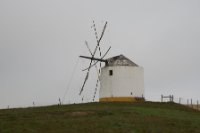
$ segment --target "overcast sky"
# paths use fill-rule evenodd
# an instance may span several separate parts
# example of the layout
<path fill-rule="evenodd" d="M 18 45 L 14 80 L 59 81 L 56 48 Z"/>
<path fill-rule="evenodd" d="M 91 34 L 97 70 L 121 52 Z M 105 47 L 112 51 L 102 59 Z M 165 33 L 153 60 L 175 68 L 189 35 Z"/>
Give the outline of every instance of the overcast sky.
<path fill-rule="evenodd" d="M 85 73 L 80 70 L 88 65 L 87 61 L 78 58 L 79 55 L 90 55 L 84 43 L 86 39 L 93 50 L 96 44 L 94 33 L 91 27 L 94 19 L 99 35 L 105 22 L 108 21 L 107 29 L 101 44 L 102 52 L 105 52 L 108 47 L 112 47 L 106 58 L 122 54 L 144 68 L 145 84 L 145 97 L 149 100 L 159 100 L 161 94 L 167 95 L 172 94 L 177 98 L 181 97 L 185 99 L 191 98 L 200 100 L 200 7 L 200 0 L 113 0 L 83 0 L 55 0 L 34 0 L 30 1 L 24 0 L 0 0 L 0 108 L 32 106 L 33 101 L 38 105 L 43 105 L 56 104 L 60 98 L 66 103 L 80 102 L 82 97 L 84 97 L 84 102 L 88 102 L 92 100 L 94 90 L 96 82 L 95 70 L 92 69 L 89 80 L 81 97 L 78 94 L 84 79 Z"/>

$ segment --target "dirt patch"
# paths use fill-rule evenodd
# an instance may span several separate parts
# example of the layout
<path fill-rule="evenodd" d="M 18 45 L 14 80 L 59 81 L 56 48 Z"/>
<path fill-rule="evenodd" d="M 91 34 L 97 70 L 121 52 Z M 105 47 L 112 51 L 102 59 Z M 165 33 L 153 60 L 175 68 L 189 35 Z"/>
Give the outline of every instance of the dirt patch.
<path fill-rule="evenodd" d="M 197 110 L 200 111 L 200 105 L 185 105 L 189 107 Z"/>
<path fill-rule="evenodd" d="M 94 112 L 90 111 L 74 111 L 76 112 L 71 112 L 71 116 L 86 116 L 92 114 L 94 114 Z"/>

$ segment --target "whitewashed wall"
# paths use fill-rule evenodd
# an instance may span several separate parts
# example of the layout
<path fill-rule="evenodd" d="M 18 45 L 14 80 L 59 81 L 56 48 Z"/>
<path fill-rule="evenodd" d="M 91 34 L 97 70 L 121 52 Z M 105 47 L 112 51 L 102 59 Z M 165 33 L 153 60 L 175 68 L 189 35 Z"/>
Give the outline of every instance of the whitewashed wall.
<path fill-rule="evenodd" d="M 143 69 L 142 67 L 130 66 L 109 66 L 111 67 L 106 67 L 102 68 L 101 76 L 100 77 L 101 85 L 100 89 L 99 98 L 110 97 L 140 97 L 144 96 L 144 74 Z M 113 70 L 113 74 L 111 77 L 109 74 L 109 70 Z M 132 96 L 131 94 L 132 91 Z"/>

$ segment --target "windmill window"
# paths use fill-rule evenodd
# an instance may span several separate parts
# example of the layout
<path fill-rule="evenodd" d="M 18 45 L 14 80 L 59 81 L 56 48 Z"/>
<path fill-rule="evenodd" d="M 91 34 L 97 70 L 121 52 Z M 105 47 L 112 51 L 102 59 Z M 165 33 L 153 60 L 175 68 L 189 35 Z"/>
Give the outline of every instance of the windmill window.
<path fill-rule="evenodd" d="M 113 70 L 109 70 L 109 75 L 112 76 L 113 74 Z"/>

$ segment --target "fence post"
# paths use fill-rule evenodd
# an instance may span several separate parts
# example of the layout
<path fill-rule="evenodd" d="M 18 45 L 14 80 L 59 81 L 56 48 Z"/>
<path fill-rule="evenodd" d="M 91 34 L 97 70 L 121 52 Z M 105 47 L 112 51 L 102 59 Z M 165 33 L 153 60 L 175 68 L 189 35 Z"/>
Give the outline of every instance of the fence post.
<path fill-rule="evenodd" d="M 59 97 L 59 105 L 61 105 L 61 99 Z"/>
<path fill-rule="evenodd" d="M 193 108 L 192 102 L 192 98 L 191 101 L 191 107 Z"/>
<path fill-rule="evenodd" d="M 179 104 L 181 104 L 181 98 L 179 98 Z"/>

